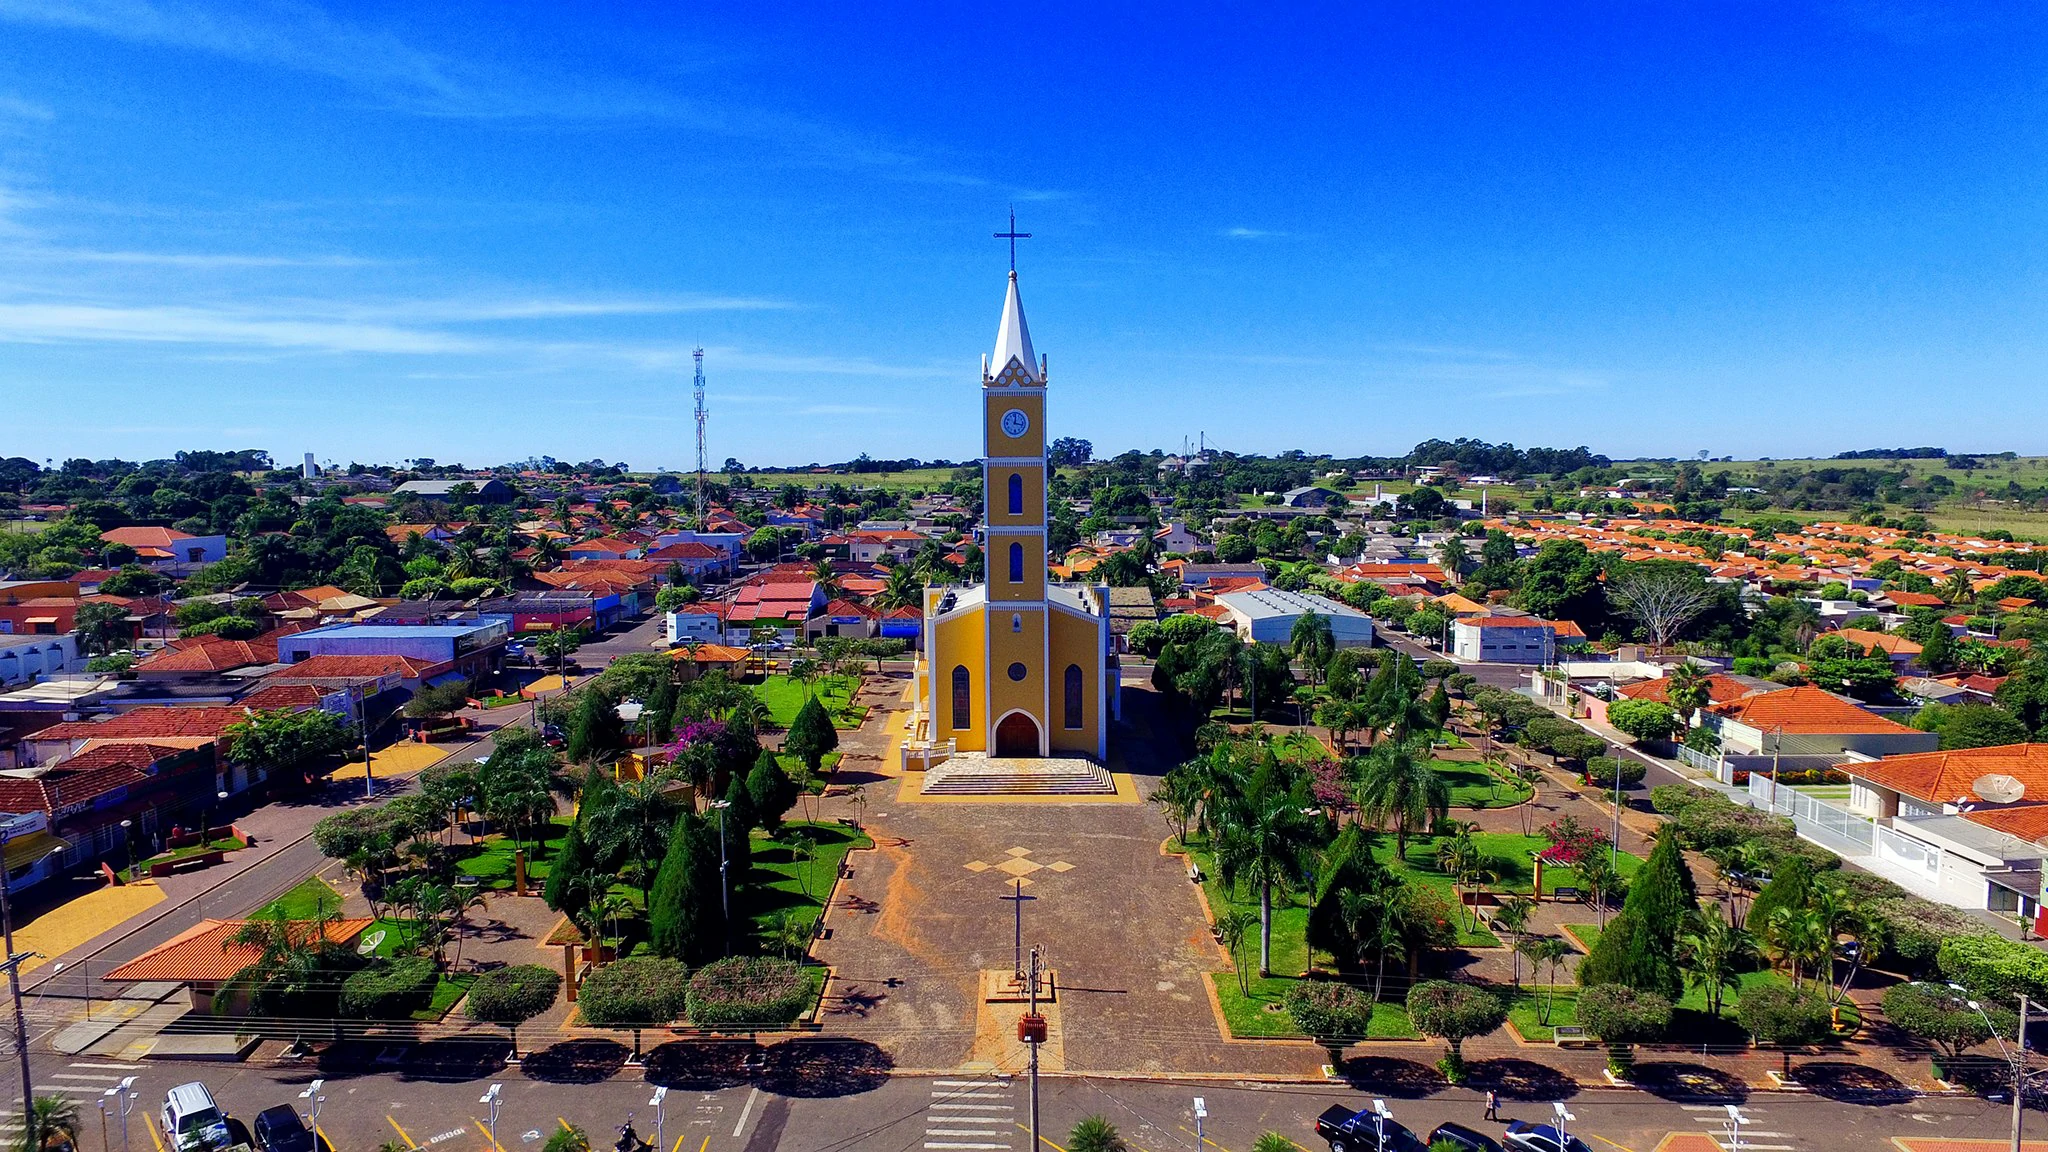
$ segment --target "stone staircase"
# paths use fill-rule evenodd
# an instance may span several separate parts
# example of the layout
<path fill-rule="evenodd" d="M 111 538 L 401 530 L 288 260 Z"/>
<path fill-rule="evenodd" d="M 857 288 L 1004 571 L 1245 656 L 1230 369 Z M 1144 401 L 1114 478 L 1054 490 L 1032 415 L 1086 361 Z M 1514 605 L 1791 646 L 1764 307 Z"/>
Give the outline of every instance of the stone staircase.
<path fill-rule="evenodd" d="M 1113 795 L 1117 789 L 1107 769 L 1083 758 L 1021 758 L 991 757 L 974 753 L 960 753 L 927 771 L 921 793 L 934 796 Z"/>

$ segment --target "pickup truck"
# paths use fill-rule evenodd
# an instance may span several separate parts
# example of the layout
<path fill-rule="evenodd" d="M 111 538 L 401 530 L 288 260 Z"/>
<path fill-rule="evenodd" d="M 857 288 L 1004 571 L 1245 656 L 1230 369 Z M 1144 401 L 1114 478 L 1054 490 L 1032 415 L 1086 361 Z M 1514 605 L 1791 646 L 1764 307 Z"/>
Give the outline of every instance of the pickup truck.
<path fill-rule="evenodd" d="M 1407 1128 L 1390 1119 L 1381 1120 L 1370 1109 L 1356 1110 L 1334 1104 L 1322 1113 L 1315 1122 L 1315 1132 L 1328 1143 L 1331 1152 L 1427 1152 L 1427 1146 Z"/>

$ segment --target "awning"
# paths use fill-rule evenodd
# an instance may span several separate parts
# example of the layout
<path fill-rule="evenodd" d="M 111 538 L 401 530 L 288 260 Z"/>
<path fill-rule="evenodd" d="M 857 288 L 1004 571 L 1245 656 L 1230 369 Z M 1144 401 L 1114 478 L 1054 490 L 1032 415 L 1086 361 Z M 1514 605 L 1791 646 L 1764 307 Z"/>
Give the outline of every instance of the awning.
<path fill-rule="evenodd" d="M 53 624 L 57 623 L 59 618 L 54 616 L 48 616 L 44 617 L 34 617 L 26 618 L 27 624 Z"/>
<path fill-rule="evenodd" d="M 11 874 L 26 868 L 53 852 L 69 847 L 67 842 L 46 830 L 39 830 L 28 835 L 8 840 L 3 864 L 7 873 Z"/>

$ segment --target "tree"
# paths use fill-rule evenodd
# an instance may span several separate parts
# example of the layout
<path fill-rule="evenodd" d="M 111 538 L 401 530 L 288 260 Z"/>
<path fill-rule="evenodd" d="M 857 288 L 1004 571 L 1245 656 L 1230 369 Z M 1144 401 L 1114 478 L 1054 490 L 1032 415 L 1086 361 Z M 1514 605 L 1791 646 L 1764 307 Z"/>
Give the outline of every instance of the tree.
<path fill-rule="evenodd" d="M 1672 669 L 1665 679 L 1665 700 L 1677 714 L 1681 725 L 1690 726 L 1693 715 L 1710 701 L 1710 676 L 1697 665 L 1688 661 Z"/>
<path fill-rule="evenodd" d="M 687 811 L 679 814 L 670 835 L 667 850 L 653 887 L 650 914 L 650 938 L 658 955 L 690 963 L 699 963 L 721 953 L 725 933 L 717 835 L 703 818 Z"/>
<path fill-rule="evenodd" d="M 1612 726 L 1641 742 L 1669 739 L 1678 723 L 1676 715 L 1670 706 L 1657 701 L 1631 699 L 1616 701 L 1608 706 L 1608 721 Z"/>
<path fill-rule="evenodd" d="M 1229 955 L 1236 972 L 1241 994 L 1249 996 L 1249 970 L 1243 961 L 1242 949 L 1252 930 L 1259 923 L 1258 916 L 1241 909 L 1235 909 L 1224 914 L 1217 922 L 1221 942 Z"/>
<path fill-rule="evenodd" d="M 1663 647 L 1712 604 L 1715 595 L 1701 568 L 1681 561 L 1649 560 L 1619 563 L 1609 568 L 1606 584 L 1607 596 L 1616 609 L 1642 625 L 1652 646 Z"/>
<path fill-rule="evenodd" d="M 1578 1023 L 1592 1036 L 1608 1046 L 1610 1068 L 1618 1072 L 1626 1071 L 1631 1045 L 1660 1039 L 1668 1030 L 1673 1009 L 1670 1000 L 1654 992 L 1642 992 L 1619 984 L 1599 984 L 1587 988 L 1580 994 L 1577 1010 Z"/>
<path fill-rule="evenodd" d="M 1758 959 L 1756 940 L 1748 931 L 1726 919 L 1719 904 L 1710 904 L 1699 911 L 1689 929 L 1680 937 L 1677 961 L 1689 984 L 1700 988 L 1705 993 L 1709 1014 L 1721 1015 L 1726 992 L 1739 987 L 1739 977 Z"/>
<path fill-rule="evenodd" d="M 1310 807 L 1304 789 L 1286 787 L 1277 762 L 1269 757 L 1262 763 L 1241 795 L 1230 798 L 1219 815 L 1215 856 L 1221 878 L 1227 884 L 1249 883 L 1258 891 L 1260 906 L 1260 976 L 1270 975 L 1272 904 L 1275 891 L 1291 891 L 1308 876 L 1317 837 L 1317 827 L 1303 811 Z"/>
<path fill-rule="evenodd" d="M 797 785 L 782 768 L 774 752 L 763 749 L 746 778 L 746 787 L 753 813 L 764 829 L 772 834 L 780 827 L 783 816 L 796 801 L 799 793 Z"/>
<path fill-rule="evenodd" d="M 1624 909 L 1603 931 L 1592 951 L 1577 969 L 1581 985 L 1621 984 L 1641 992 L 1657 993 L 1668 999 L 1676 999 L 1684 986 L 1673 945 L 1698 910 L 1695 883 L 1681 853 L 1675 827 L 1666 823 L 1661 829 L 1651 855 L 1630 885 Z"/>
<path fill-rule="evenodd" d="M 135 628 L 130 622 L 127 608 L 118 604 L 95 601 L 80 604 L 75 614 L 73 626 L 88 654 L 98 654 L 130 646 L 135 636 Z"/>
<path fill-rule="evenodd" d="M 1390 819 L 1394 822 L 1398 855 L 1404 859 L 1407 839 L 1418 830 L 1448 817 L 1450 798 L 1449 784 L 1421 755 L 1417 743 L 1401 740 L 1387 740 L 1375 745 L 1366 756 L 1352 762 L 1351 769 L 1356 781 L 1356 801 L 1363 817 L 1379 826 Z"/>
<path fill-rule="evenodd" d="M 784 750 L 798 757 L 813 774 L 821 770 L 824 757 L 837 748 L 838 738 L 829 716 L 815 696 L 807 698 L 798 710 L 784 739 Z"/>
<path fill-rule="evenodd" d="M 2009 1031 L 2017 1016 L 1995 1005 L 1985 1005 L 1983 1013 L 1970 1007 L 1968 996 L 1942 985 L 1924 982 L 1910 982 L 1895 985 L 1886 991 L 1881 1003 L 1888 1021 L 1908 1034 L 1936 1045 L 1947 1062 L 1959 1061 L 1967 1050 L 1991 1040 L 1993 1033 L 1986 1021 L 1987 1014 L 1997 1022 L 2001 1031 Z"/>
<path fill-rule="evenodd" d="M 505 1026 L 510 1031 L 513 1055 L 518 1055 L 517 1027 L 552 1007 L 559 993 L 562 977 L 551 969 L 537 965 L 517 965 L 485 972 L 472 986 L 465 1001 L 468 1015 L 477 1022 Z"/>
<path fill-rule="evenodd" d="M 642 1028 L 660 1026 L 674 1020 L 683 1010 L 688 969 L 673 959 L 650 957 L 632 957 L 601 966 L 586 979 L 579 990 L 578 1005 L 584 1022 L 598 1026 L 631 1027 L 633 1034 L 634 1058 L 639 1058 Z"/>
<path fill-rule="evenodd" d="M 1881 699 L 1891 692 L 1897 680 L 1896 672 L 1889 658 L 1882 649 L 1874 646 L 1868 650 L 1836 634 L 1828 634 L 1815 639 L 1809 647 L 1806 662 L 1806 677 L 1815 685 L 1866 700 Z"/>
<path fill-rule="evenodd" d="M 1783 1070 L 1790 1073 L 1791 1048 L 1820 1043 L 1833 1036 L 1832 1013 L 1826 998 L 1808 989 L 1778 985 L 1763 985 L 1746 990 L 1741 996 L 1737 1008 L 1737 1020 L 1758 1042 L 1780 1046 L 1783 1050 Z"/>
<path fill-rule="evenodd" d="M 1491 918 L 1492 926 L 1508 933 L 1511 937 L 1511 982 L 1519 988 L 1519 972 L 1518 959 L 1523 953 L 1522 946 L 1530 918 L 1536 907 L 1534 900 L 1521 896 L 1512 896 L 1500 903 Z"/>
<path fill-rule="evenodd" d="M 1312 681 L 1320 678 L 1323 670 L 1336 648 L 1333 630 L 1329 617 L 1313 612 L 1307 612 L 1297 618 L 1290 631 L 1289 647 L 1293 657 L 1309 667 Z"/>
<path fill-rule="evenodd" d="M 1340 1064 L 1343 1048 L 1368 1037 L 1375 1005 L 1354 987 L 1337 981 L 1301 980 L 1287 987 L 1283 1002 L 1296 1026 L 1326 1048 L 1332 1065 Z"/>
<path fill-rule="evenodd" d="M 675 806 L 665 791 L 670 780 L 657 775 L 615 784 L 605 790 L 606 804 L 587 813 L 591 835 L 605 859 L 621 866 L 618 870 L 632 877 L 642 892 L 643 903 L 649 902 L 655 872 L 666 851 L 668 833 L 673 822 Z"/>
<path fill-rule="evenodd" d="M 1984 704 L 1963 704 L 1940 709 L 1938 726 L 1941 750 L 1966 749 L 2024 743 L 2030 738 L 2024 723 L 2001 708 Z"/>
<path fill-rule="evenodd" d="M 559 844 L 550 863 L 549 874 L 543 890 L 544 899 L 548 907 L 580 922 L 590 899 L 586 879 L 597 869 L 580 821 L 571 826 Z"/>
<path fill-rule="evenodd" d="M 1412 987 L 1407 998 L 1408 1013 L 1417 1031 L 1446 1041 L 1449 1049 L 1439 1068 L 1452 1083 L 1460 1082 L 1464 1079 L 1463 1040 L 1492 1033 L 1506 1021 L 1506 1007 L 1499 997 L 1478 986 L 1438 980 L 1420 982 Z"/>
<path fill-rule="evenodd" d="M 1067 1144 L 1068 1152 L 1126 1152 L 1127 1145 L 1120 1136 L 1116 1127 L 1100 1115 L 1091 1115 L 1077 1122 L 1071 1130 Z"/>
<path fill-rule="evenodd" d="M 1530 959 L 1532 964 L 1532 979 L 1537 966 L 1542 965 L 1551 978 L 1543 981 L 1544 993 L 1539 1020 L 1545 1024 L 1549 1023 L 1553 1006 L 1557 966 L 1577 951 L 1561 937 L 1546 936 L 1522 940 L 1517 950 Z"/>
<path fill-rule="evenodd" d="M 322 709 L 296 710 L 258 711 L 224 729 L 223 740 L 228 749 L 227 758 L 238 764 L 269 769 L 278 774 L 300 773 L 313 762 L 339 753 L 355 744 L 355 733 L 341 717 Z"/>
<path fill-rule="evenodd" d="M 586 687 L 578 696 L 577 706 L 568 730 L 565 751 L 571 761 L 580 763 L 599 761 L 622 749 L 625 743 L 624 725 L 618 715 L 616 703 L 596 686 Z"/>
<path fill-rule="evenodd" d="M 75 1146 L 79 1116 L 76 1102 L 65 1096 L 37 1095 L 32 1100 L 27 1114 L 24 1118 L 24 1130 L 20 1137 L 20 1148 L 25 1152 L 41 1152 L 52 1143 L 60 1139 Z"/>

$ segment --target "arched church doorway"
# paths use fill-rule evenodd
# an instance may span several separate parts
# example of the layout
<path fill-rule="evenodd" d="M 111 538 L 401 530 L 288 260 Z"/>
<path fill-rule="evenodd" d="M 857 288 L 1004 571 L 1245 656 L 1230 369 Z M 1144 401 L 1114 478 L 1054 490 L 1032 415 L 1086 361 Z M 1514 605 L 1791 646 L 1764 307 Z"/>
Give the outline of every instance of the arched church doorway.
<path fill-rule="evenodd" d="M 995 736 L 995 755 L 999 757 L 1036 757 L 1041 753 L 1038 727 L 1032 717 L 1022 712 L 1012 712 L 999 722 Z"/>

